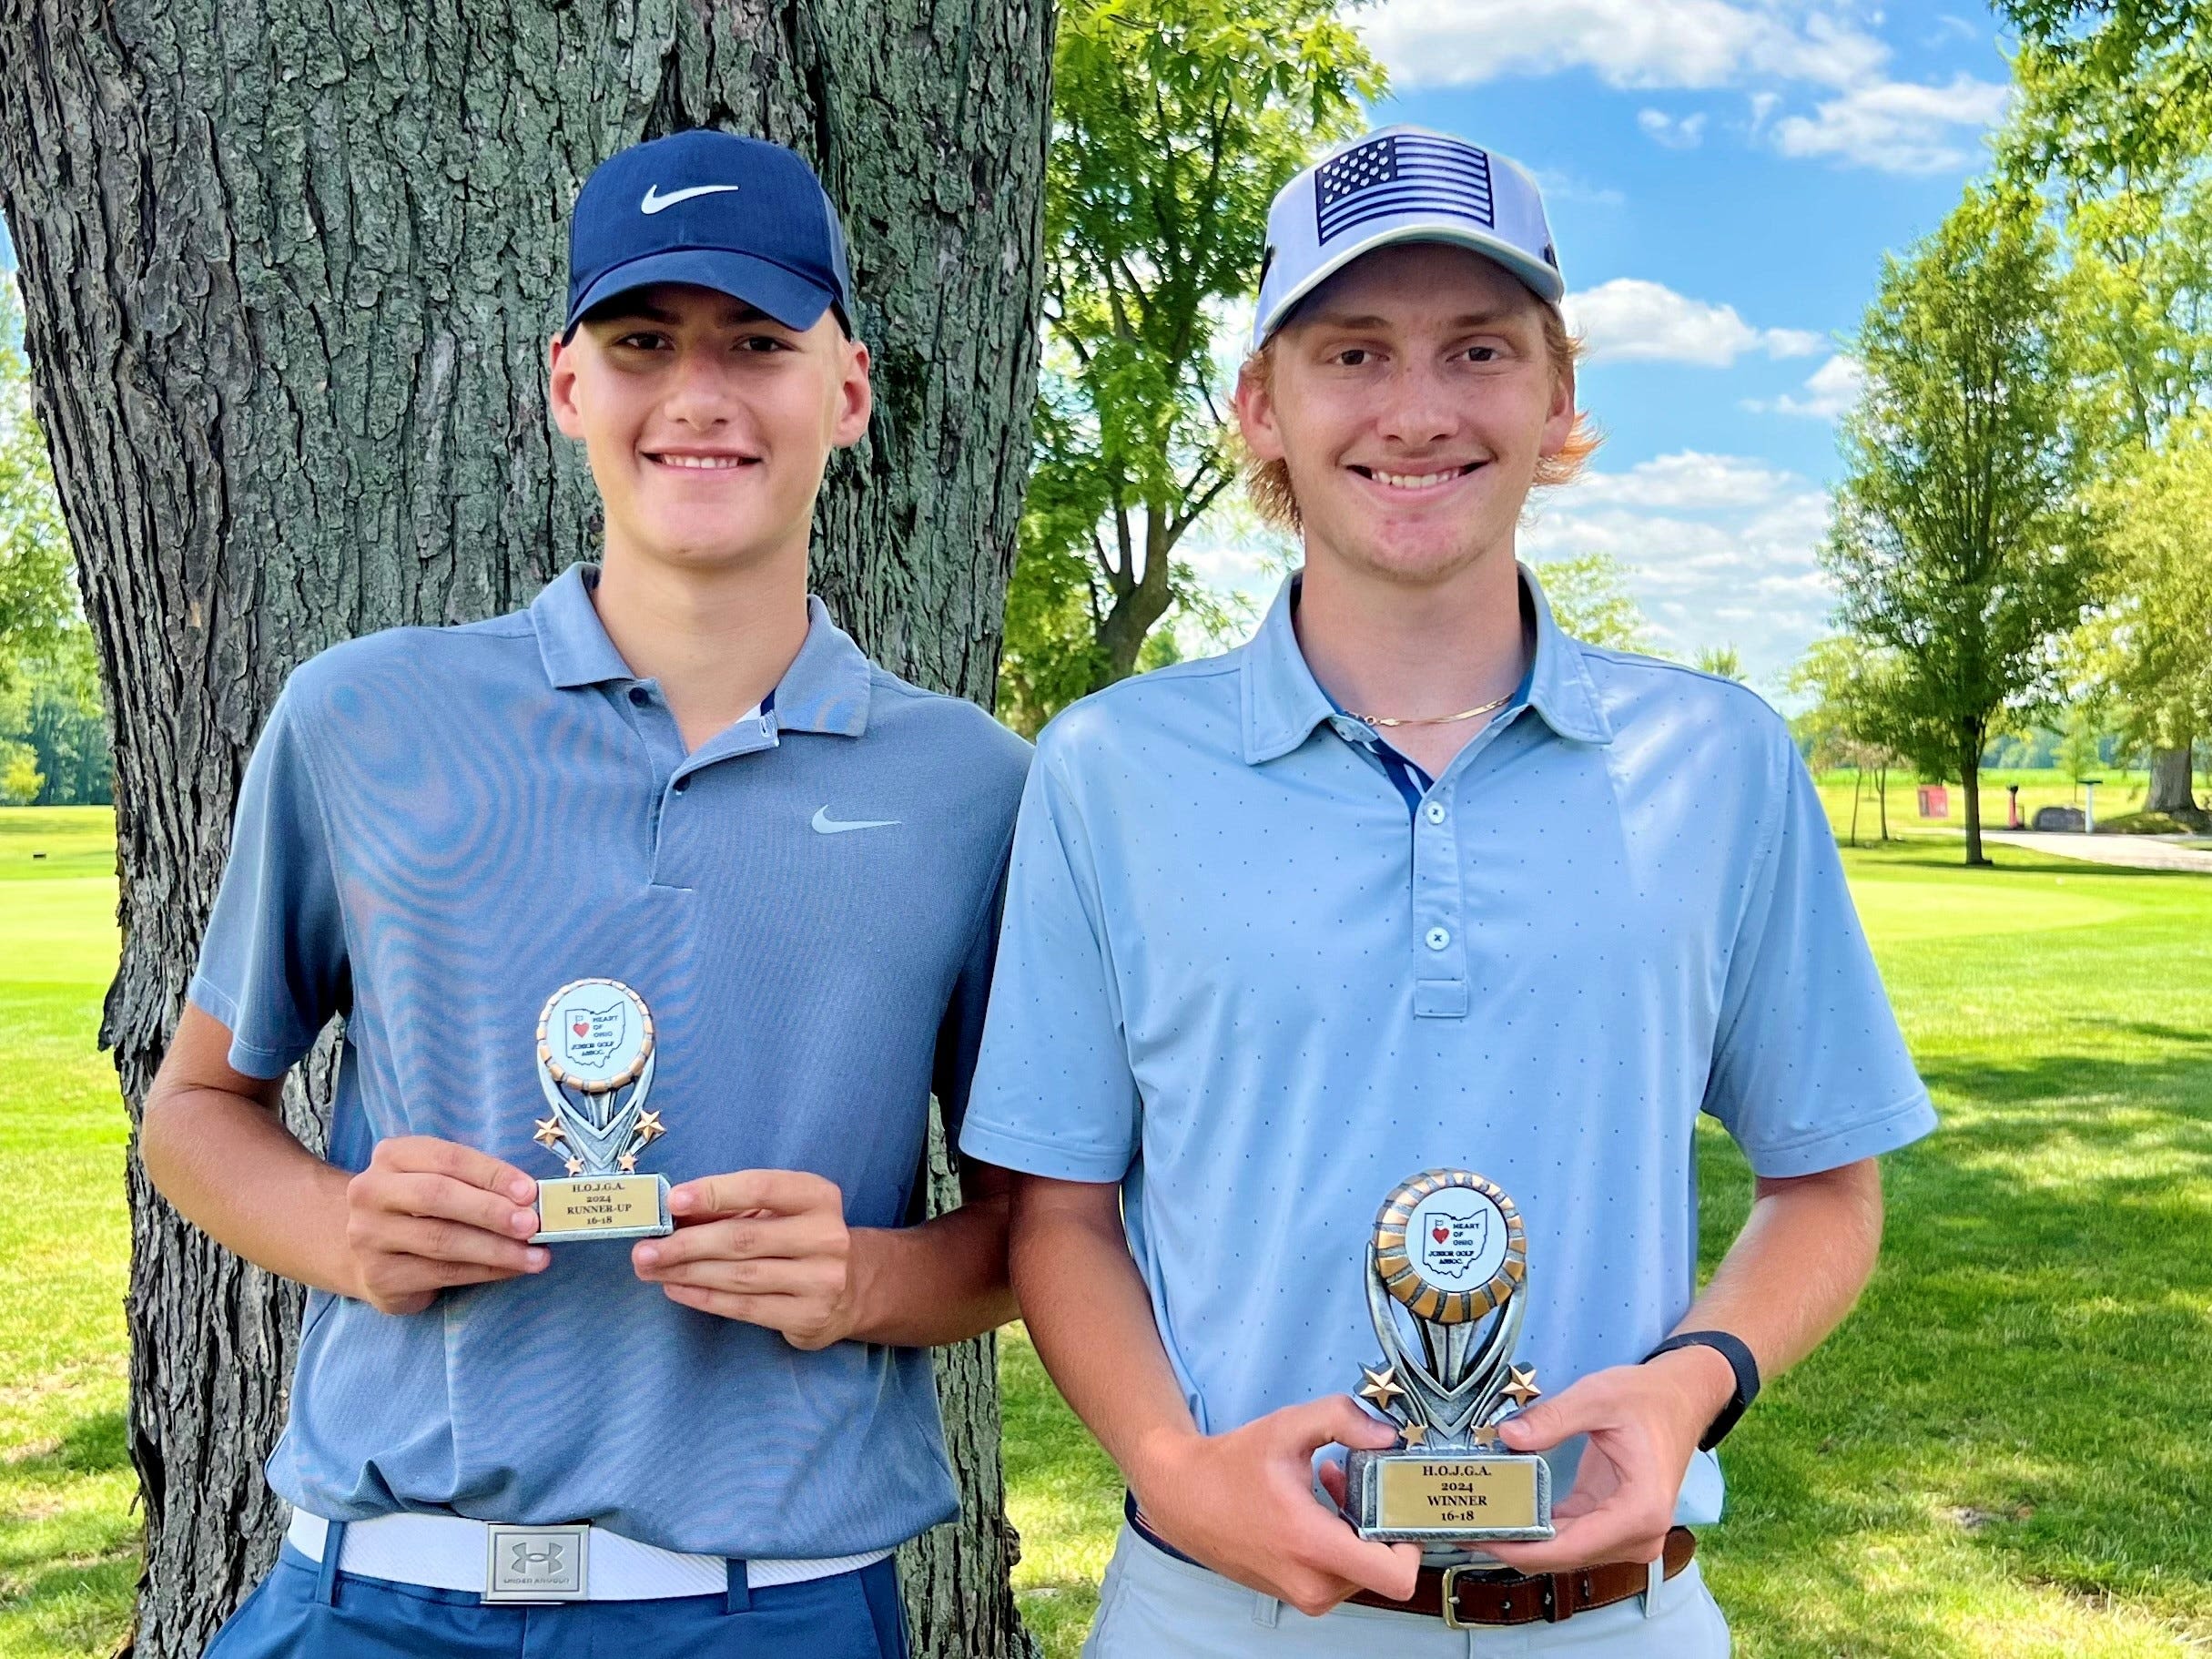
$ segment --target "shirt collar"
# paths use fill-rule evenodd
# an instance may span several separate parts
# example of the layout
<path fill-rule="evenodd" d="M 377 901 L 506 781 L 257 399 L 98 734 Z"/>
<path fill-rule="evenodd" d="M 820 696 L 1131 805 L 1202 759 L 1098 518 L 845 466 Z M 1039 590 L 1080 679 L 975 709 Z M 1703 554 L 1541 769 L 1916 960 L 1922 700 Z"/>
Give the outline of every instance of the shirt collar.
<path fill-rule="evenodd" d="M 579 563 L 572 565 L 544 588 L 529 607 L 547 678 L 555 688 L 566 689 L 636 677 L 609 638 L 589 595 L 597 577 L 596 567 Z"/>
<path fill-rule="evenodd" d="M 1294 574 L 1284 582 L 1255 636 L 1243 649 L 1240 678 L 1245 759 L 1255 766 L 1297 748 L 1317 726 L 1335 715 L 1334 707 L 1314 677 L 1299 646 L 1293 623 L 1293 604 L 1300 576 Z M 1598 706 L 1579 645 L 1558 628 L 1534 574 L 1523 565 L 1518 567 L 1524 601 L 1534 613 L 1536 645 L 1527 681 L 1527 701 L 1558 736 L 1599 745 L 1611 741 L 1612 728 Z"/>
<path fill-rule="evenodd" d="M 807 595 L 808 628 L 800 650 L 772 694 L 777 728 L 859 737 L 867 728 L 871 679 L 870 665 L 856 642 L 832 621 L 818 596 Z M 543 590 L 529 608 L 548 682 L 563 690 L 637 677 L 607 636 L 590 596 L 597 579 L 596 567 L 581 564 L 571 566 Z"/>

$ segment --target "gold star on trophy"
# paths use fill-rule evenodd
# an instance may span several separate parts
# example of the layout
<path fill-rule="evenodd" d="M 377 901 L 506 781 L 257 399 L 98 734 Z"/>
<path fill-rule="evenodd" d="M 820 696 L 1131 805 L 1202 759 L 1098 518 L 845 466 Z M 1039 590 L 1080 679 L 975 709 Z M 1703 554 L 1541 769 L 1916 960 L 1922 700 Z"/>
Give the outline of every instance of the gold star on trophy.
<path fill-rule="evenodd" d="M 1503 1392 L 1505 1397 L 1513 1400 L 1517 1408 L 1524 1409 L 1543 1392 L 1536 1384 L 1535 1367 L 1516 1364 L 1511 1367 L 1511 1383 Z"/>
<path fill-rule="evenodd" d="M 572 1156 L 565 1160 L 566 1172 L 571 1176 L 582 1176 L 584 1173 L 584 1166 L 581 1159 Z"/>
<path fill-rule="evenodd" d="M 1402 1444 L 1408 1448 L 1419 1447 L 1426 1442 L 1427 1430 L 1426 1425 L 1417 1422 L 1405 1426 L 1401 1431 Z"/>
<path fill-rule="evenodd" d="M 640 1147 L 666 1134 L 658 1112 L 646 1112 L 641 1114 L 636 1120 L 634 1132 L 638 1135 Z"/>
<path fill-rule="evenodd" d="M 624 1174 L 635 1173 L 636 1160 L 634 1155 L 625 1153 L 620 1155 L 617 1161 L 619 1169 Z"/>
<path fill-rule="evenodd" d="M 536 1130 L 532 1139 L 550 1149 L 556 1147 L 563 1138 L 562 1130 L 556 1119 L 548 1118 L 543 1120 L 533 1120 Z"/>
<path fill-rule="evenodd" d="M 1405 1391 L 1396 1379 L 1394 1368 L 1385 1368 L 1379 1370 L 1363 1367 L 1364 1382 L 1357 1392 L 1378 1409 L 1386 1411 L 1392 1408 L 1394 1400 L 1405 1398 Z"/>

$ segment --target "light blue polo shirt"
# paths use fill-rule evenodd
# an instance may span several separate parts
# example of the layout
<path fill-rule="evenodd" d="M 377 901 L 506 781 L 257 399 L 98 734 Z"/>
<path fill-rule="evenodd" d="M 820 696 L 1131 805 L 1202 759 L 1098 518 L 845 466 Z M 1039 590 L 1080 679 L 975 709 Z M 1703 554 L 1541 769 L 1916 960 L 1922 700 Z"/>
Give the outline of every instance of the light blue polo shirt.
<path fill-rule="evenodd" d="M 918 690 L 872 665 L 820 607 L 770 707 L 687 755 L 657 683 L 634 677 L 602 628 L 580 566 L 555 580 L 527 611 L 464 628 L 393 630 L 332 648 L 296 671 L 271 715 L 246 776 L 230 858 L 190 998 L 233 1031 L 232 1065 L 270 1078 L 299 1060 L 333 1013 L 347 1017 L 330 1157 L 358 1170 L 381 1136 L 431 1135 L 473 1145 L 541 1177 L 563 1173 L 532 1135 L 543 1112 L 533 1034 L 547 996 L 569 980 L 608 975 L 640 992 L 657 1026 L 651 1101 L 667 1130 L 640 1161 L 675 1180 L 760 1166 L 813 1171 L 839 1186 L 852 1226 L 890 1227 L 908 1218 L 933 1089 L 954 1121 L 964 1105 L 991 966 L 998 900 L 1029 748 L 972 704 Z M 332 1520 L 411 1510 L 527 1523 L 587 1520 L 665 1549 L 747 1559 L 827 1558 L 888 1547 L 957 1512 L 928 1352 L 848 1342 L 803 1353 L 773 1331 L 684 1308 L 634 1276 L 625 1243 L 562 1244 L 541 1275 L 443 1293 L 427 1312 L 397 1318 L 320 1291 L 309 1295 L 287 1429 L 267 1468 L 281 1497 Z"/>
<path fill-rule="evenodd" d="M 1815 1173 L 1905 1145 L 1934 1124 L 1856 920 L 1827 820 L 1782 719 L 1746 688 L 1669 664 L 1586 646 L 1561 634 L 1524 572 L 1535 651 L 1523 694 L 1409 803 L 1386 771 L 1369 728 L 1335 710 L 1300 653 L 1288 584 L 1250 644 L 1125 681 L 1070 708 L 1042 734 L 1020 814 L 989 1017 L 961 1144 L 975 1157 L 1057 1179 L 1122 1184 L 1126 1232 L 1165 1347 L 1198 1425 L 1219 1432 L 1294 1402 L 1350 1389 L 1378 1351 L 1361 1284 L 1376 1209 L 1398 1181 L 1434 1165 L 1469 1167 L 1503 1186 L 1527 1219 L 1529 1304 L 1520 1351 L 1547 1389 L 1646 1355 L 1692 1301 L 1698 1239 L 1693 1131 L 1701 1112 L 1719 1119 L 1762 1176 Z M 1719 1466 L 1701 1454 L 1683 1491 L 1683 1520 L 1718 1516 Z"/>

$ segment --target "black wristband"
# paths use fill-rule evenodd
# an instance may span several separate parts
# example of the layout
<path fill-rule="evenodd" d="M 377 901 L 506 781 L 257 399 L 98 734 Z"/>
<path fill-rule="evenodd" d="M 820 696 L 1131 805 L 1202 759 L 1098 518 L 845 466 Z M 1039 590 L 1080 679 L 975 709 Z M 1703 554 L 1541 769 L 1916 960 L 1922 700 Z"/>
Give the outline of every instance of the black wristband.
<path fill-rule="evenodd" d="M 1705 1431 L 1699 1443 L 1700 1450 L 1711 1450 L 1730 1431 L 1760 1392 L 1760 1379 L 1757 1363 L 1747 1345 L 1733 1334 L 1718 1330 L 1698 1330 L 1680 1333 L 1662 1342 L 1645 1357 L 1645 1362 L 1670 1351 L 1689 1347 L 1710 1347 L 1728 1360 L 1735 1378 L 1735 1393 Z"/>

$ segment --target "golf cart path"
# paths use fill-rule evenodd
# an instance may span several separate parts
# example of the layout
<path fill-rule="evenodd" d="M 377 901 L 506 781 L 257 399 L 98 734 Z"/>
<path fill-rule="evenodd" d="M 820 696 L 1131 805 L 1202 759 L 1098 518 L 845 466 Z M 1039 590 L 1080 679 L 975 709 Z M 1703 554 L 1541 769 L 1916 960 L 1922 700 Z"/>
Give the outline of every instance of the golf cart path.
<path fill-rule="evenodd" d="M 1984 830 L 1984 840 L 2088 862 L 2145 870 L 2193 871 L 2212 874 L 2212 850 L 2178 846 L 2156 838 L 2134 835 L 2090 835 L 2075 832 Z"/>

